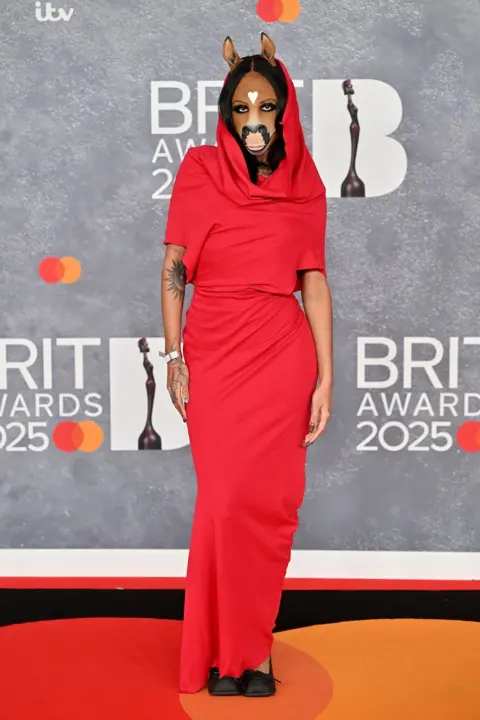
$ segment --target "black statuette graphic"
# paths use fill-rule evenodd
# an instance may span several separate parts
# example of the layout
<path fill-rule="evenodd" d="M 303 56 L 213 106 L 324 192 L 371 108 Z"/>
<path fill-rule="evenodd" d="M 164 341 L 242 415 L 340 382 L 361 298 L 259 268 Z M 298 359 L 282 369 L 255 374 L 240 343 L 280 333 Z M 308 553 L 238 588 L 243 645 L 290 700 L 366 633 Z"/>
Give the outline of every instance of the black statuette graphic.
<path fill-rule="evenodd" d="M 359 140 L 360 130 L 358 119 L 358 110 L 352 101 L 352 97 L 354 90 L 351 81 L 347 79 L 342 84 L 343 90 L 348 99 L 347 108 L 351 118 L 350 130 L 351 144 L 351 153 L 350 166 L 346 177 L 341 186 L 341 197 L 365 197 L 365 185 L 362 180 L 358 177 L 355 166 Z"/>
<path fill-rule="evenodd" d="M 145 426 L 138 439 L 138 450 L 162 450 L 162 443 L 160 435 L 156 432 L 153 426 L 152 419 L 154 401 L 156 386 L 153 370 L 153 365 L 148 359 L 147 354 L 150 350 L 146 338 L 141 338 L 138 342 L 139 351 L 143 354 L 143 366 L 147 375 L 146 385 L 147 401 L 147 416 Z"/>

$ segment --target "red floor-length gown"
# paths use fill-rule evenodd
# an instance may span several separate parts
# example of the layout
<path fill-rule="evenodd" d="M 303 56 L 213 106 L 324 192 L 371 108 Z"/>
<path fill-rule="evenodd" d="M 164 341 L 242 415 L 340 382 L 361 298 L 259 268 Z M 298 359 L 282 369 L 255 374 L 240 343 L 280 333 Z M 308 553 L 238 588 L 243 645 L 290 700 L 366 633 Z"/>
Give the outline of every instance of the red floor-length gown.
<path fill-rule="evenodd" d="M 325 189 L 305 144 L 294 86 L 283 64 L 279 62 L 286 76 L 289 94 L 283 120 L 287 156 L 273 174 L 251 183 L 241 150 L 219 116 L 216 145 L 189 149 L 178 171 L 173 190 L 164 242 L 186 246 L 183 261 L 194 290 L 184 329 L 184 355 L 190 374 L 187 422 L 197 480 L 197 497 L 189 552 L 179 691 L 192 694 L 205 686 L 210 666 L 218 666 L 222 675 L 239 676 L 247 668 L 256 668 L 270 653 L 275 622 L 305 486 L 306 449 L 300 444 L 308 430 L 312 396 L 318 377 L 316 350 L 309 323 L 293 291 L 300 289 L 296 270 L 316 268 L 325 273 L 324 242 L 326 218 Z"/>

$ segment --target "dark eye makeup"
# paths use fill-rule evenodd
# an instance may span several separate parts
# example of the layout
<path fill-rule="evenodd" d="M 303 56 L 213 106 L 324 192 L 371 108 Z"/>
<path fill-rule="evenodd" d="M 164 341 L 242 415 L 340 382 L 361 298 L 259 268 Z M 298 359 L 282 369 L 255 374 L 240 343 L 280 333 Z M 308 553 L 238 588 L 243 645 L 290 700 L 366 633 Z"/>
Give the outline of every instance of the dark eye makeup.
<path fill-rule="evenodd" d="M 276 104 L 269 102 L 267 102 L 260 105 L 261 110 L 265 112 L 272 112 L 276 110 Z M 238 104 L 233 107 L 233 111 L 237 113 L 242 114 L 249 111 L 248 105 Z"/>

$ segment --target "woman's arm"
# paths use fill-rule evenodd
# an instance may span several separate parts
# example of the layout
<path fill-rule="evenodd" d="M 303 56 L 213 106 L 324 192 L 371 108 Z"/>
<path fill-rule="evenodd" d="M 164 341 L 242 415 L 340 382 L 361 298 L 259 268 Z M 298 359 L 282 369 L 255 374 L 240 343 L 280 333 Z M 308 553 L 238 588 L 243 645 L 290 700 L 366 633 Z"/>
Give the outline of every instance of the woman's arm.
<path fill-rule="evenodd" d="M 180 353 L 180 357 L 170 361 L 167 367 L 167 387 L 173 403 L 185 422 L 187 418 L 184 403 L 188 401 L 188 370 L 181 355 L 181 326 L 185 292 L 186 268 L 182 261 L 186 248 L 179 245 L 167 244 L 161 276 L 161 306 L 165 339 L 165 351 L 168 353 L 174 350 Z"/>
<path fill-rule="evenodd" d="M 312 331 L 317 353 L 320 383 L 314 393 L 312 400 L 312 413 L 308 432 L 302 444 L 310 445 L 323 431 L 330 415 L 330 408 L 333 383 L 333 327 L 331 295 L 325 275 L 318 270 L 307 270 L 302 273 L 302 284 L 301 291 L 304 310 Z"/>
<path fill-rule="evenodd" d="M 333 328 L 331 295 L 325 275 L 317 270 L 308 270 L 303 272 L 301 292 L 304 310 L 310 325 L 316 346 L 320 379 L 321 383 L 333 384 Z"/>

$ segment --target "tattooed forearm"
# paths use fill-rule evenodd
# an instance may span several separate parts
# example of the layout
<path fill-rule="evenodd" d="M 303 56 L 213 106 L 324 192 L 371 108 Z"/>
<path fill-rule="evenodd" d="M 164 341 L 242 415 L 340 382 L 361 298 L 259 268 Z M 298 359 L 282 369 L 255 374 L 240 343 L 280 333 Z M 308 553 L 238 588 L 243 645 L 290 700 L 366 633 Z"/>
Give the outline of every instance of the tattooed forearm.
<path fill-rule="evenodd" d="M 174 258 L 170 267 L 166 268 L 165 273 L 168 281 L 167 290 L 173 293 L 175 298 L 183 298 L 185 293 L 186 275 L 186 268 L 182 260 L 179 260 Z"/>
<path fill-rule="evenodd" d="M 170 341 L 166 341 L 166 352 L 170 353 L 177 350 L 181 356 L 181 351 L 177 337 L 178 336 L 174 336 Z M 170 364 L 173 368 L 177 363 L 181 362 L 181 357 L 170 361 Z"/>
<path fill-rule="evenodd" d="M 170 342 L 166 343 L 166 351 L 169 353 L 173 351 L 179 351 L 178 342 L 178 340 L 176 336 L 172 338 Z"/>
<path fill-rule="evenodd" d="M 176 371 L 176 376 L 177 374 L 180 376 L 186 375 L 184 362 L 182 354 L 177 337 L 175 336 L 171 341 L 166 343 L 166 351 L 170 353 L 173 351 L 178 351 L 181 356 L 170 361 L 169 365 Z"/>
<path fill-rule="evenodd" d="M 167 388 L 174 406 L 180 411 L 179 394 L 183 397 L 182 392 L 182 388 L 188 388 L 185 392 L 185 402 L 188 402 L 188 389 L 189 375 L 187 367 L 182 356 L 170 361 L 168 365 L 168 371 Z M 166 344 L 166 348 L 170 353 L 174 350 L 179 350 L 177 339 L 175 336 L 170 342 Z"/>

